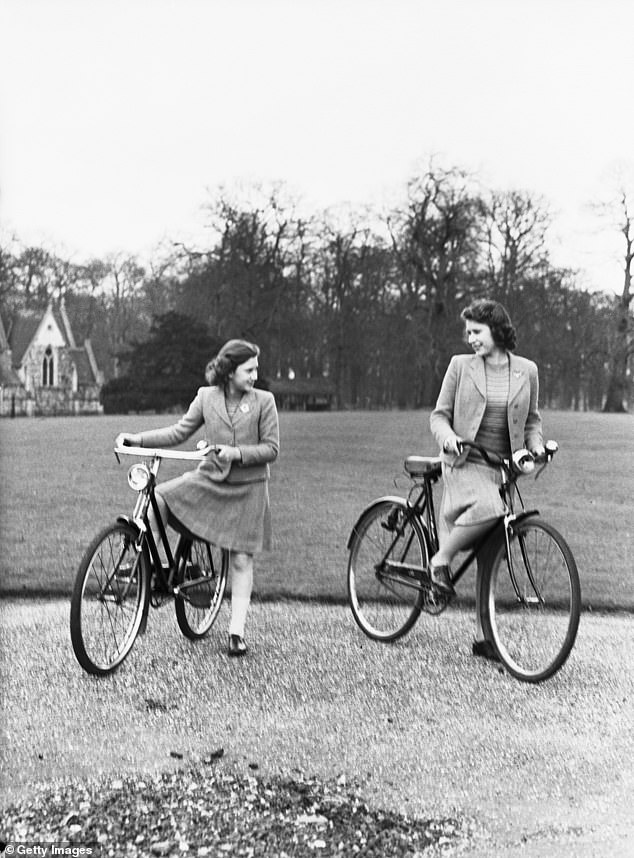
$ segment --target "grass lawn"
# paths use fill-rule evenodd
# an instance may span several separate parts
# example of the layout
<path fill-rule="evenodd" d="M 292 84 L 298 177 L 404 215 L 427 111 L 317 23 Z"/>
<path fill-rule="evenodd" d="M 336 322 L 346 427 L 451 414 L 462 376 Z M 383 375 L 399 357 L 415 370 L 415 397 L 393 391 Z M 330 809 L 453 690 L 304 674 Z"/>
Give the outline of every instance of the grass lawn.
<path fill-rule="evenodd" d="M 428 427 L 428 412 L 281 413 L 282 453 L 272 472 L 271 489 L 275 549 L 257 559 L 256 590 L 258 598 L 292 597 L 339 601 L 346 600 L 346 539 L 361 509 L 376 496 L 407 492 L 407 481 L 402 474 L 402 461 L 408 453 L 436 453 Z M 50 418 L 3 420 L 0 424 L 0 592 L 4 594 L 69 594 L 83 549 L 98 528 L 111 522 L 117 513 L 132 511 L 134 496 L 126 482 L 127 462 L 118 466 L 111 450 L 118 430 L 134 431 L 168 424 L 173 419 L 164 415 L 87 418 Z M 522 481 L 527 506 L 536 507 L 568 538 L 579 567 L 586 608 L 634 610 L 634 545 L 633 494 L 634 421 L 631 416 L 545 411 L 545 436 L 559 440 L 561 451 L 536 484 L 530 477 Z M 459 585 L 460 598 L 470 600 L 473 580 L 468 574 Z M 177 475 L 183 467 L 175 463 L 164 463 L 162 477 Z"/>

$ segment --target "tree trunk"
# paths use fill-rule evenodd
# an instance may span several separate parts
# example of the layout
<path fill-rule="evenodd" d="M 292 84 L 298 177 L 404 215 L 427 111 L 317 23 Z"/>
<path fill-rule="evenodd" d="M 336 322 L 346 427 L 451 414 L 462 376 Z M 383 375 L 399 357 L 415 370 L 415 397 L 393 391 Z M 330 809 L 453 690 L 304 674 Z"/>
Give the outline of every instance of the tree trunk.
<path fill-rule="evenodd" d="M 603 411 L 611 413 L 623 413 L 627 412 L 628 388 L 629 339 L 628 334 L 629 324 L 628 313 L 629 295 L 627 304 L 623 298 L 619 302 L 615 341 L 610 358 L 610 365 L 607 391 Z"/>
<path fill-rule="evenodd" d="M 610 357 L 610 365 L 606 398 L 603 408 L 603 412 L 622 413 L 627 411 L 628 388 L 629 384 L 628 373 L 628 367 L 630 355 L 630 345 L 629 340 L 630 326 L 629 315 L 632 296 L 631 288 L 632 268 L 632 263 L 634 259 L 634 240 L 632 219 L 629 213 L 627 195 L 623 193 L 621 201 L 623 212 L 623 225 L 622 230 L 625 240 L 626 247 L 624 257 L 624 286 L 615 311 L 615 332 L 614 343 Z"/>

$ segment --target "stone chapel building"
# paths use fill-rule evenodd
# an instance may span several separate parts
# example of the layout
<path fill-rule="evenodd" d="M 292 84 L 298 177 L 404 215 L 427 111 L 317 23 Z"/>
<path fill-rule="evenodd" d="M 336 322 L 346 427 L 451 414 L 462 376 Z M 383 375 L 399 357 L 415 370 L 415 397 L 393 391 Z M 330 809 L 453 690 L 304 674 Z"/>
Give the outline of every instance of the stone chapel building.
<path fill-rule="evenodd" d="M 104 378 L 99 369 L 89 339 L 80 346 L 76 344 L 63 299 L 57 304 L 50 303 L 44 312 L 23 312 L 15 314 L 11 319 L 0 319 L 0 416 L 37 416 L 99 414 L 103 411 L 99 397 Z"/>

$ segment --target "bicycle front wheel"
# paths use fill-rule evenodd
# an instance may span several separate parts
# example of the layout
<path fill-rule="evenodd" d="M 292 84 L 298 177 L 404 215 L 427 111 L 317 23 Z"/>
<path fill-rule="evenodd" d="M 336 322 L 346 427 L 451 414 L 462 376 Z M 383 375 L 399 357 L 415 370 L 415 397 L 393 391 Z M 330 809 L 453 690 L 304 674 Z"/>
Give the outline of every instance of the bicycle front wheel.
<path fill-rule="evenodd" d="M 99 675 L 109 674 L 120 665 L 132 648 L 141 625 L 145 604 L 149 594 L 147 564 L 143 552 L 136 550 L 137 533 L 130 525 L 118 523 L 101 531 L 90 544 L 80 563 L 71 600 L 70 631 L 73 650 L 80 665 L 90 674 Z"/>
<path fill-rule="evenodd" d="M 366 635 L 373 639 L 388 642 L 398 639 L 410 630 L 420 614 L 424 601 L 421 580 L 430 558 L 423 531 L 403 500 L 387 499 L 372 505 L 361 517 L 355 528 L 350 543 L 347 579 L 349 600 L 354 618 Z"/>
<path fill-rule="evenodd" d="M 578 629 L 581 599 L 578 571 L 570 548 L 555 528 L 538 518 L 530 518 L 515 524 L 510 535 L 510 564 L 503 539 L 500 543 L 484 573 L 483 586 L 484 600 L 482 617 L 485 634 L 494 645 L 502 663 L 509 673 L 523 681 L 537 683 L 549 678 L 561 668 L 572 650 Z"/>
<path fill-rule="evenodd" d="M 175 607 L 177 622 L 182 633 L 191 640 L 203 637 L 209 632 L 219 613 L 227 582 L 228 566 L 228 551 L 199 539 L 193 539 L 181 574 L 180 591 L 176 598 Z"/>

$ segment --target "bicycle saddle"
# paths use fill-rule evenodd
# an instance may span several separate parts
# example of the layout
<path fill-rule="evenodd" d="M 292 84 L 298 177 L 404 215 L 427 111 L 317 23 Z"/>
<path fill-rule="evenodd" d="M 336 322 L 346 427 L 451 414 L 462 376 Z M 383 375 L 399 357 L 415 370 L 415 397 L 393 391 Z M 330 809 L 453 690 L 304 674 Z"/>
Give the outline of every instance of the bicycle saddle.
<path fill-rule="evenodd" d="M 419 477 L 433 475 L 441 474 L 441 458 L 438 456 L 419 456 L 413 455 L 406 458 L 404 465 L 406 472 L 413 477 Z"/>

